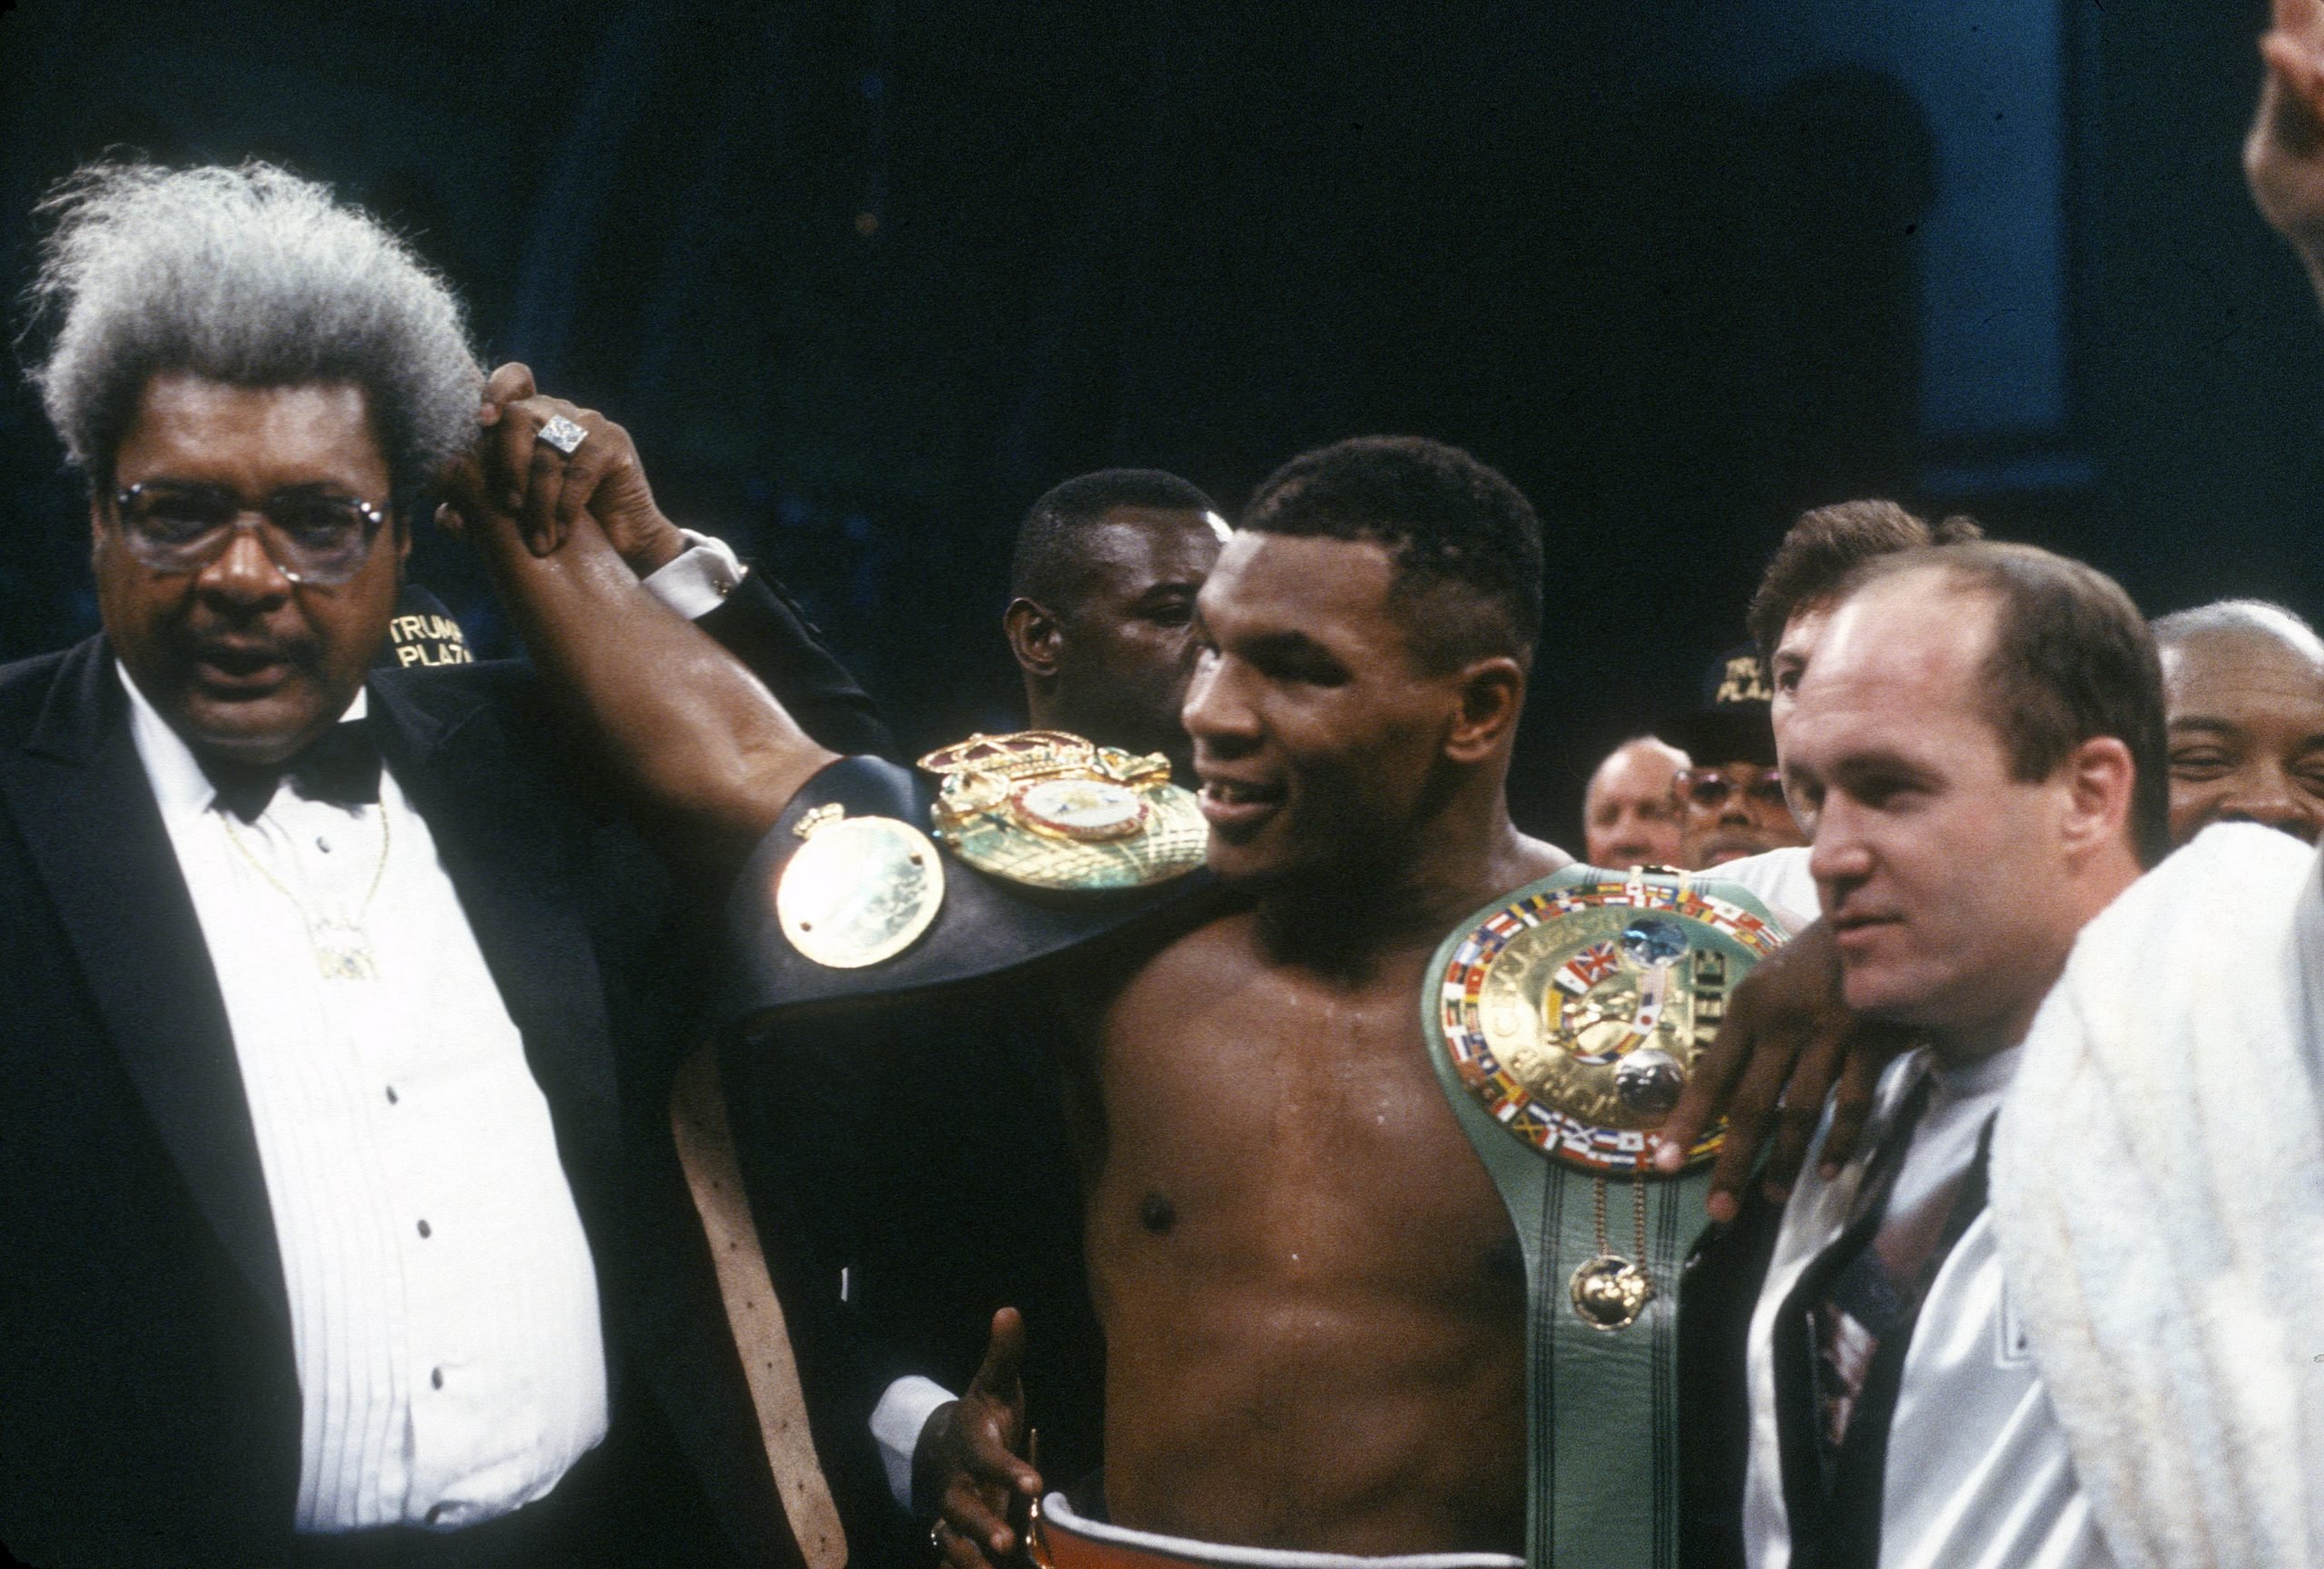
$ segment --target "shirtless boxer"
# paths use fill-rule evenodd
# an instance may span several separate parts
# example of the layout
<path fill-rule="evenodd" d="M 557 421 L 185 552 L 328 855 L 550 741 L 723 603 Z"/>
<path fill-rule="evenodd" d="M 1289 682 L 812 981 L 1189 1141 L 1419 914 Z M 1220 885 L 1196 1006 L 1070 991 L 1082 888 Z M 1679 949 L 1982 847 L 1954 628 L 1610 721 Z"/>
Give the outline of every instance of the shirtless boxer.
<path fill-rule="evenodd" d="M 1090 1282 L 1108 1347 L 1103 1506 L 1116 1525 L 1216 1543 L 1362 1554 L 1520 1551 L 1525 1521 L 1524 1282 L 1505 1209 L 1432 1077 L 1416 1006 L 1432 950 L 1463 914 L 1571 861 L 1510 823 L 1503 786 L 1541 612 L 1539 524 L 1521 495 L 1465 454 L 1423 439 L 1368 438 L 1297 458 L 1264 485 L 1198 598 L 1200 659 L 1185 712 L 1212 833 L 1208 863 L 1248 903 L 1169 942 L 1087 1007 L 1083 1052 L 1068 1069 L 1085 1169 Z M 1009 1452 L 1024 1435 L 1013 1370 L 1023 1331 L 1004 1309 L 987 1365 L 962 1400 L 937 1538 L 961 1569 L 1017 1549 L 1005 1506 L 1036 1496 L 1045 1479 Z"/>

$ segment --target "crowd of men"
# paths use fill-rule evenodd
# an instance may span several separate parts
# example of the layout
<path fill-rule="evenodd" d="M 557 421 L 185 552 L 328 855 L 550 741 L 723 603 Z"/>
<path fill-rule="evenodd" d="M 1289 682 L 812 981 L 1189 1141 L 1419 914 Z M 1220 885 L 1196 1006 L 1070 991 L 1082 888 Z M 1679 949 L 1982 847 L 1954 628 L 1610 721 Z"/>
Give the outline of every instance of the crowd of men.
<path fill-rule="evenodd" d="M 1065 480 L 1025 515 L 1000 634 L 1023 675 L 1027 724 L 1155 763 L 1199 795 L 1204 870 L 1065 939 L 1059 903 L 988 903 L 927 940 L 959 975 L 726 1031 L 751 881 L 849 814 L 927 820 L 926 797 L 873 705 L 762 564 L 667 518 L 622 427 L 476 358 L 452 293 L 372 218 L 278 169 L 90 167 L 48 198 L 30 374 L 88 498 L 101 635 L 0 672 L 0 1543 L 34 1564 L 447 1566 L 1080 1563 L 1479 1569 L 1569 1563 L 1537 1464 L 1545 1426 L 1655 1401 L 1680 1413 L 1636 1564 L 2324 1564 L 2324 639 L 2290 607 L 2243 597 L 2147 617 L 2094 567 L 1876 498 L 1817 507 L 1788 528 L 1692 710 L 1644 727 L 1590 775 L 1582 862 L 1676 871 L 1755 901 L 1791 939 L 1753 972 L 1649 1148 L 1668 1174 L 1725 1118 L 1709 1202 L 1637 1322 L 1681 1339 L 1676 1393 L 1528 1358 L 1541 1298 L 1508 1209 L 1433 1070 L 1417 1016 L 1438 947 L 1472 914 L 1575 863 L 1511 822 L 1506 786 L 1553 566 L 1528 499 L 1475 457 L 1424 438 L 1354 437 L 1291 458 L 1229 523 L 1184 479 L 1120 469 Z M 2280 0 L 2247 165 L 2262 210 L 2324 284 L 2324 10 Z M 414 531 L 433 520 L 478 550 L 527 656 L 478 664 L 402 573 Z M 1011 956 L 1017 907 L 1043 962 Z"/>

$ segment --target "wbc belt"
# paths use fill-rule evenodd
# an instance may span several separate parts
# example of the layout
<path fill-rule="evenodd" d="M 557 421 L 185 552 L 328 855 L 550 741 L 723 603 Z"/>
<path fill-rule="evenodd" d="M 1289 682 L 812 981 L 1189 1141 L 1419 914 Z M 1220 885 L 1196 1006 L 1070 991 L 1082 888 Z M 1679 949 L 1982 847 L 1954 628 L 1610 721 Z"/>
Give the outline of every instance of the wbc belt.
<path fill-rule="evenodd" d="M 1647 1136 L 1666 1117 L 1716 1031 L 1733 986 L 1788 934 L 1739 886 L 1660 869 L 1619 872 L 1578 865 L 1511 893 L 1464 920 L 1435 952 L 1421 1004 L 1432 1062 L 1457 1118 L 1505 1201 L 1523 1251 L 1528 1284 L 1528 1564 L 1531 1569 L 1671 1569 L 1678 1562 L 1677 1280 L 1680 1263 L 1703 1226 L 1708 1161 L 1720 1137 L 1716 1128 L 1690 1149 L 1687 1172 L 1667 1179 L 1650 1171 Z"/>

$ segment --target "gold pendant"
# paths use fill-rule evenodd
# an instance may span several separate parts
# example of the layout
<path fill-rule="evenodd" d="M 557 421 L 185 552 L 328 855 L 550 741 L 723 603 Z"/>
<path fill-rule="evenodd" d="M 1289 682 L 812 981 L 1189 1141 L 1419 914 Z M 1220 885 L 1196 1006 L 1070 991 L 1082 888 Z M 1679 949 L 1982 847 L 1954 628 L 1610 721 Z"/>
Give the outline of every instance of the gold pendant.
<path fill-rule="evenodd" d="M 379 979 L 378 964 L 365 931 L 358 925 L 340 921 L 321 921 L 310 928 L 310 940 L 320 973 L 326 980 L 372 981 Z"/>
<path fill-rule="evenodd" d="M 1576 1315 L 1595 1329 L 1609 1332 L 1622 1330 L 1634 1323 L 1656 1292 L 1651 1278 L 1643 1268 L 1618 1255 L 1603 1252 L 1579 1266 L 1571 1277 L 1570 1294 Z"/>

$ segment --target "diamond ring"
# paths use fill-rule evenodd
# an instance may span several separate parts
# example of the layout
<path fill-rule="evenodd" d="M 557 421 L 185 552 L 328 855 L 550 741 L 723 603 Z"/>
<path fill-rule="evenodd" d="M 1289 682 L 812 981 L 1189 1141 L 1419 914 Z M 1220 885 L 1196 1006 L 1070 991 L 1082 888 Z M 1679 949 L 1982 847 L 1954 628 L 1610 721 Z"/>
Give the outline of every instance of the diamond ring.
<path fill-rule="evenodd" d="M 547 421 L 537 433 L 538 439 L 550 445 L 569 458 L 587 437 L 587 430 L 578 423 L 558 414 Z"/>

